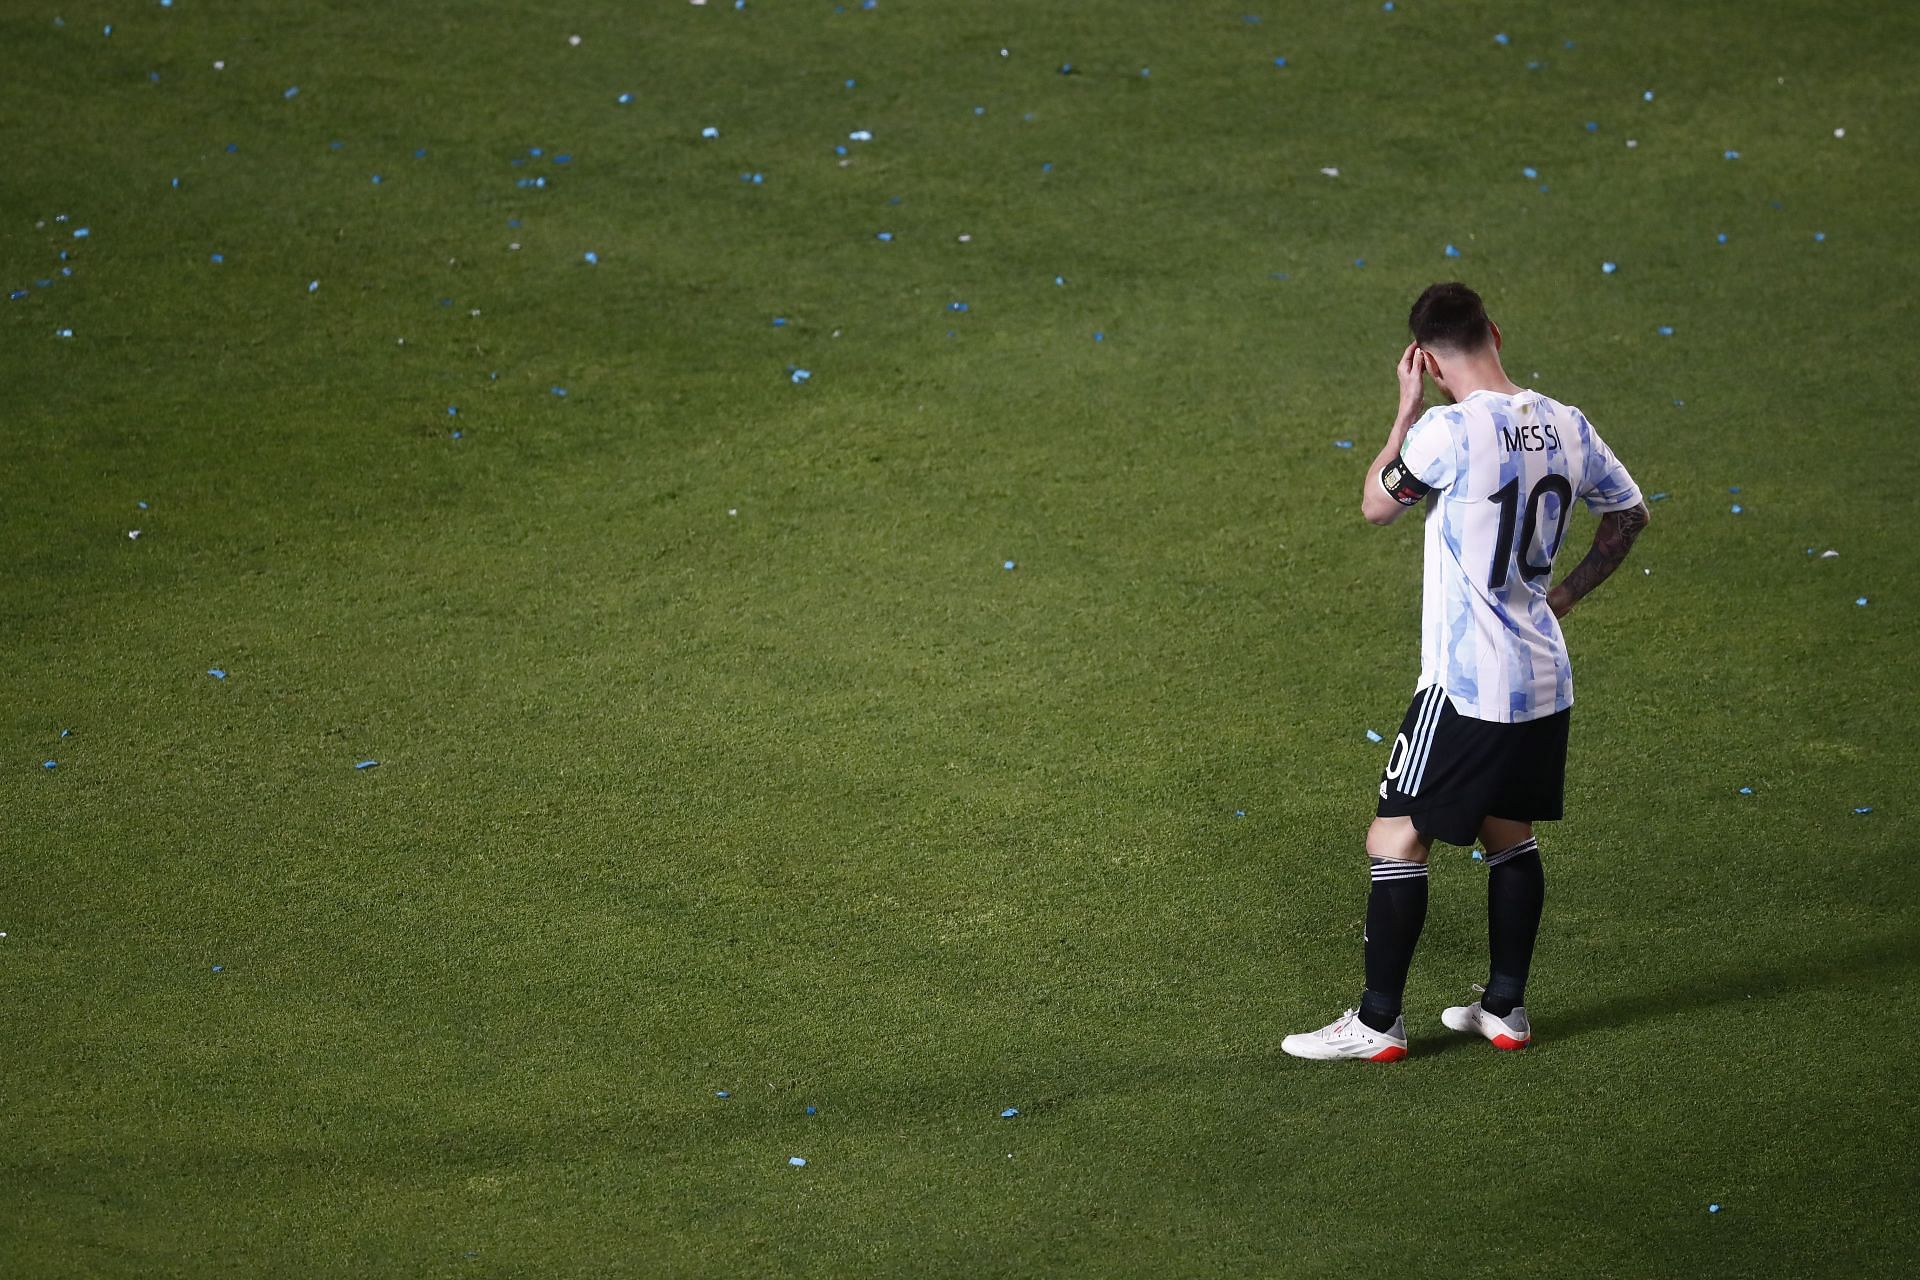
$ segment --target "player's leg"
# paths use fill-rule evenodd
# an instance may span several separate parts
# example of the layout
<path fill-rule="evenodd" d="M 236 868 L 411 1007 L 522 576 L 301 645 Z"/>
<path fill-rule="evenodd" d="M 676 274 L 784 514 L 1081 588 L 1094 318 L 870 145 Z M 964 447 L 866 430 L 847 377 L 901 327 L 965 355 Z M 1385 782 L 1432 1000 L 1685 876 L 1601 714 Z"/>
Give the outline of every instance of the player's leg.
<path fill-rule="evenodd" d="M 1377 1032 L 1390 1032 L 1401 1017 L 1404 992 L 1412 958 L 1426 918 L 1429 894 L 1428 859 L 1433 837 L 1421 835 L 1410 816 L 1375 817 L 1366 836 L 1370 881 L 1364 937 L 1365 986 L 1359 1008 L 1360 1021 Z"/>
<path fill-rule="evenodd" d="M 1482 823 L 1481 838 L 1487 853 L 1488 897 L 1489 976 L 1481 1003 L 1487 1012 L 1502 1019 L 1524 1004 L 1525 990 L 1544 905 L 1544 870 L 1531 822 L 1489 817 Z"/>

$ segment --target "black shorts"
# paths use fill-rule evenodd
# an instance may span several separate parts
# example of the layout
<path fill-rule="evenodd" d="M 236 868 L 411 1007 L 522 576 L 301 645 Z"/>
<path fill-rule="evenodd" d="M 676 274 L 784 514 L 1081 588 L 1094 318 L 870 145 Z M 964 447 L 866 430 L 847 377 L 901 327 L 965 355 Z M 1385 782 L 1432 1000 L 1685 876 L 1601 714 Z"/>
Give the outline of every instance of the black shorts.
<path fill-rule="evenodd" d="M 1490 722 L 1460 715 L 1437 683 L 1417 693 L 1395 738 L 1379 788 L 1379 817 L 1410 816 L 1420 835 L 1460 846 L 1472 846 L 1483 819 L 1489 816 L 1529 822 L 1561 819 L 1570 709 L 1521 723 Z"/>

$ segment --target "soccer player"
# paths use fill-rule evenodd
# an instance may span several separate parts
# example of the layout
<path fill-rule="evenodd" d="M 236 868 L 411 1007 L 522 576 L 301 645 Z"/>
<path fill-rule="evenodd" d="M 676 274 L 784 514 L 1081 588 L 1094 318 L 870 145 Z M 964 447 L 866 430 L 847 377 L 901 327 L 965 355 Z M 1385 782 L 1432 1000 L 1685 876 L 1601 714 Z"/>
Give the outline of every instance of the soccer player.
<path fill-rule="evenodd" d="M 1560 620 L 1618 567 L 1650 518 L 1640 490 L 1580 410 L 1512 383 L 1500 362 L 1502 336 L 1476 292 L 1459 282 L 1428 287 L 1409 313 L 1412 341 L 1398 360 L 1399 413 L 1362 486 L 1362 512 L 1375 525 L 1389 525 L 1410 507 L 1426 503 L 1421 667 L 1416 693 L 1390 750 L 1366 842 L 1371 880 L 1364 934 L 1365 988 L 1358 1007 L 1317 1031 L 1286 1036 L 1281 1049 L 1297 1057 L 1392 1062 L 1408 1055 L 1401 999 L 1428 905 L 1428 857 L 1433 841 L 1487 849 L 1490 972 L 1480 1000 L 1444 1010 L 1441 1022 L 1455 1031 L 1484 1036 L 1500 1049 L 1523 1049 L 1532 1039 L 1524 996 L 1544 899 L 1544 875 L 1533 823 L 1560 819 L 1573 683 Z M 1547 584 L 1576 497 L 1601 516 L 1589 554 L 1556 586 Z M 1423 374 L 1432 379 L 1448 403 L 1423 412 Z"/>

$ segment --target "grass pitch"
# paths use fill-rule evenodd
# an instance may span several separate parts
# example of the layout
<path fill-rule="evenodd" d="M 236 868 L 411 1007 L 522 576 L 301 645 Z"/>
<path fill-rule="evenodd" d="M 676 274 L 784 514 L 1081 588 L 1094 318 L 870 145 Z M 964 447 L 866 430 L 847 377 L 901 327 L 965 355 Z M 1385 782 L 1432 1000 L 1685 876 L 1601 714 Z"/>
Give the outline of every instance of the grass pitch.
<path fill-rule="evenodd" d="M 0 13 L 0 291 L 0 509 L 4 850 L 0 865 L 0 1272 L 21 1276 L 1910 1274 L 1920 1265 L 1906 1028 L 1920 1011 L 1911 812 L 1914 600 L 1907 456 L 1920 260 L 1912 251 L 1920 10 L 1894 3 L 1332 4 L 1011 3 L 287 4 L 182 2 Z M 1464 851 L 1437 852 L 1433 908 L 1408 997 L 1414 1058 L 1384 1071 L 1296 1063 L 1275 1047 L 1357 996 L 1370 791 L 1417 668 L 1418 534 L 1358 519 L 1359 470 L 1389 423 L 1405 307 L 1426 283 L 1456 276 L 1488 295 L 1516 378 L 1585 408 L 1650 493 L 1666 494 L 1628 567 L 1570 619 L 1579 693 L 1567 821 L 1544 831 L 1550 902 L 1531 992 L 1540 1045 L 1511 1058 L 1450 1041 L 1435 1015 L 1485 972 L 1481 874 Z"/>

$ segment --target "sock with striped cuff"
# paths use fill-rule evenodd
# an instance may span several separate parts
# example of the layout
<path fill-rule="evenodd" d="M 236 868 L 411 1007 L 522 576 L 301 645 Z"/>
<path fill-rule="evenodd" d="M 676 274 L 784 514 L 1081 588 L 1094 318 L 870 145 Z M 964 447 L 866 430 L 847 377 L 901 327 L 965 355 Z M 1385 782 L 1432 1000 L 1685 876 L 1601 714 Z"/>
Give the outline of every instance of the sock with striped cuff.
<path fill-rule="evenodd" d="M 1427 864 L 1394 859 L 1370 858 L 1370 888 L 1365 925 L 1365 988 L 1359 1008 L 1360 1021 L 1375 1031 L 1388 1032 L 1401 1014 L 1402 1000 L 1412 957 L 1425 920 L 1428 903 L 1429 880 Z"/>
<path fill-rule="evenodd" d="M 1524 995 L 1544 902 L 1544 871 L 1536 839 L 1530 837 L 1507 849 L 1489 855 L 1485 861 L 1488 871 L 1488 927 L 1490 974 L 1481 1005 L 1489 1013 L 1502 1018 L 1524 1003 Z"/>

